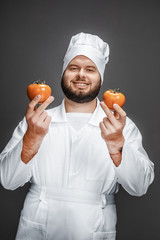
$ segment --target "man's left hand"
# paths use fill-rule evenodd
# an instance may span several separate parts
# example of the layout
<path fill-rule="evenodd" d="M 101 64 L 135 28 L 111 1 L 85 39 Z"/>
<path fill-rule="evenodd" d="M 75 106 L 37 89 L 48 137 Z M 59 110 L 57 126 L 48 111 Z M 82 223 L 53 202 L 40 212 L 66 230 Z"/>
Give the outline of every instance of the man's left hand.
<path fill-rule="evenodd" d="M 102 122 L 100 122 L 101 135 L 104 140 L 106 143 L 110 154 L 113 155 L 121 151 L 123 147 L 124 143 L 123 129 L 126 123 L 126 113 L 119 105 L 115 104 L 113 105 L 114 111 L 114 115 L 112 112 L 106 105 L 104 102 L 101 102 L 100 104 L 106 115 Z"/>

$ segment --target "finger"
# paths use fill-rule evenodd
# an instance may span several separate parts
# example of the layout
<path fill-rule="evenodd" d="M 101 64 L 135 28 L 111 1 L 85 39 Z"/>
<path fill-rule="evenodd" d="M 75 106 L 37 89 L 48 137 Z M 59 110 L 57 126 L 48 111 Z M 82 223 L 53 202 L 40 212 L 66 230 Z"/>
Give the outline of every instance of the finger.
<path fill-rule="evenodd" d="M 126 112 L 117 104 L 113 104 L 113 107 L 115 111 L 116 113 L 115 113 L 117 116 L 116 112 L 117 114 L 118 112 L 119 118 L 126 118 Z"/>
<path fill-rule="evenodd" d="M 47 119 L 48 113 L 45 111 L 44 111 L 40 114 L 39 119 L 39 121 L 45 121 L 46 117 Z"/>
<path fill-rule="evenodd" d="M 101 131 L 101 135 L 104 139 L 107 133 L 107 129 L 104 124 L 103 122 L 100 122 L 99 126 L 100 126 Z"/>
<path fill-rule="evenodd" d="M 107 117 L 103 119 L 103 123 L 106 128 L 107 129 L 111 131 L 114 130 L 113 127 L 112 123 L 109 121 Z"/>
<path fill-rule="evenodd" d="M 118 113 L 118 112 L 114 111 L 114 116 L 118 121 L 120 117 Z"/>
<path fill-rule="evenodd" d="M 100 103 L 100 104 L 106 115 L 110 122 L 114 123 L 116 119 L 115 118 L 111 111 L 103 101 L 101 102 Z"/>
<path fill-rule="evenodd" d="M 40 100 L 42 98 L 40 97 L 42 96 L 38 95 L 34 97 L 32 101 L 30 101 L 30 103 L 28 105 L 26 112 L 27 115 L 33 113 L 33 112 L 36 108 L 36 106 Z"/>
<path fill-rule="evenodd" d="M 48 106 L 50 104 L 54 101 L 54 97 L 52 96 L 51 96 L 45 100 L 38 108 L 36 111 L 38 114 L 41 114 Z"/>
<path fill-rule="evenodd" d="M 106 128 L 103 122 L 100 122 L 99 126 L 100 126 L 101 131 L 104 132 L 106 131 Z"/>
<path fill-rule="evenodd" d="M 47 127 L 48 127 L 51 121 L 51 116 L 48 115 L 45 119 L 44 122 L 46 126 Z"/>

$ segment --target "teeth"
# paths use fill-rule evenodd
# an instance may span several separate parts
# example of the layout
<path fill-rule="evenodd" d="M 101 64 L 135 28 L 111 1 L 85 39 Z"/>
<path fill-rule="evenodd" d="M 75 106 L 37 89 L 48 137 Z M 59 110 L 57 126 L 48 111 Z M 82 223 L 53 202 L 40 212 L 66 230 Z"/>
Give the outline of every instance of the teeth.
<path fill-rule="evenodd" d="M 77 83 L 77 85 L 84 86 L 88 85 L 87 84 L 83 84 Z"/>

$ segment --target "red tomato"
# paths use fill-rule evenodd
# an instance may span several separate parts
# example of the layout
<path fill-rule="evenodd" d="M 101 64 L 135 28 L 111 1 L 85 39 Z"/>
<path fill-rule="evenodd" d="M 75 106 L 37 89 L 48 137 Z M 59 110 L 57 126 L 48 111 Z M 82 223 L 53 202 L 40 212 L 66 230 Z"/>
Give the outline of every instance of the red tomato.
<path fill-rule="evenodd" d="M 34 83 L 29 85 L 27 88 L 27 94 L 30 100 L 34 100 L 32 99 L 37 95 L 41 95 L 41 99 L 40 99 L 39 103 L 43 103 L 50 95 L 51 97 L 51 89 L 49 85 L 46 85 L 44 80 L 40 80 L 35 82 Z"/>
<path fill-rule="evenodd" d="M 125 97 L 120 91 L 120 89 L 113 89 L 115 90 L 110 89 L 108 90 L 104 93 L 103 98 L 104 103 L 108 106 L 109 109 L 113 110 L 113 104 L 115 103 L 119 105 L 121 108 L 125 103 Z"/>

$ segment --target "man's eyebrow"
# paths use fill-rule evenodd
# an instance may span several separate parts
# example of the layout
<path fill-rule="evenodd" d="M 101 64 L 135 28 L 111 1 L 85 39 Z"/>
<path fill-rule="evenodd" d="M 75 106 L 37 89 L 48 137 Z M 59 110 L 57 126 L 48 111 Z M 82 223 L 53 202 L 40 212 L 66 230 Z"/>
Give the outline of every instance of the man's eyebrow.
<path fill-rule="evenodd" d="M 87 66 L 88 68 L 92 68 L 96 69 L 96 67 L 94 66 Z"/>
<path fill-rule="evenodd" d="M 85 67 L 90 68 L 96 69 L 96 67 L 91 65 L 88 65 Z M 71 67 L 73 66 L 80 67 L 76 64 L 69 64 L 68 67 Z"/>
<path fill-rule="evenodd" d="M 74 66 L 78 67 L 78 65 L 74 64 L 70 64 L 67 66 Z"/>

